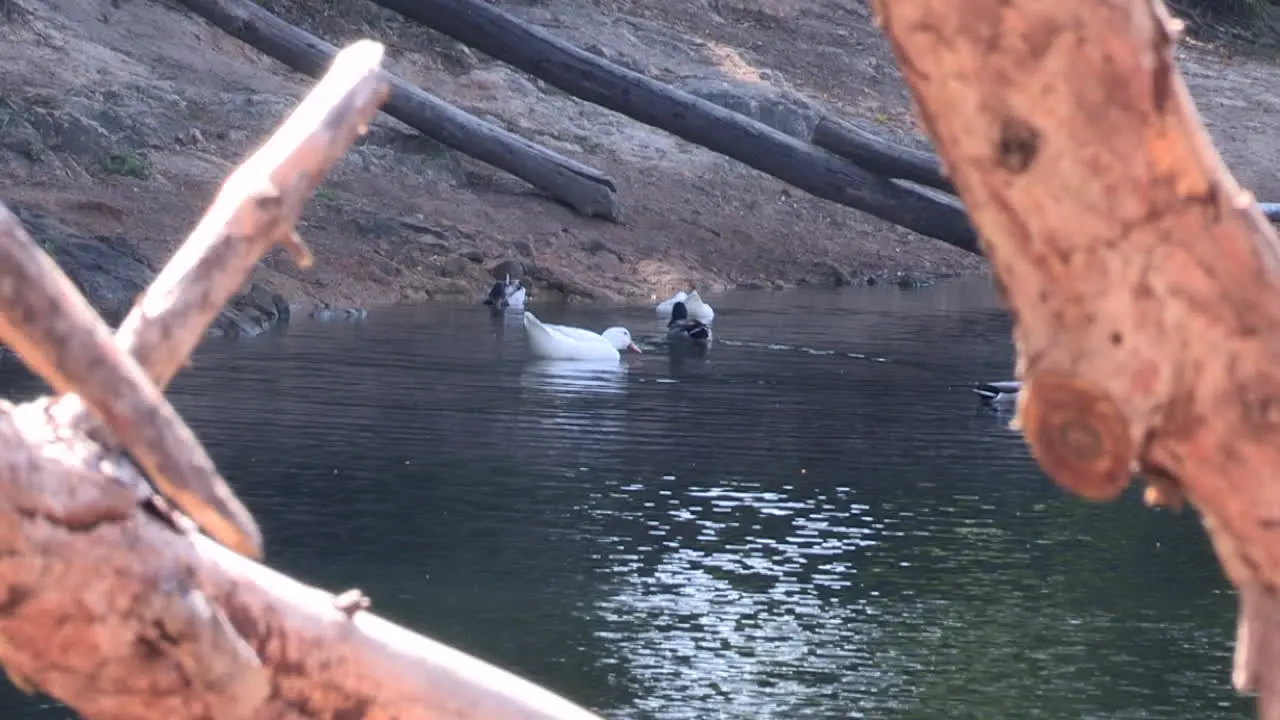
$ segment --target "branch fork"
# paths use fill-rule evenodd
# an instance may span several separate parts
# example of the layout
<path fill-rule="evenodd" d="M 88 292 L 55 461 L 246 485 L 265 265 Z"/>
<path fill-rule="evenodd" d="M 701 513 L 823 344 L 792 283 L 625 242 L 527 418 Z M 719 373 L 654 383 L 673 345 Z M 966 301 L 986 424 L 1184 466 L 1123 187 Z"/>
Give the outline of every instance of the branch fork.
<path fill-rule="evenodd" d="M 196 347 L 210 323 L 270 247 L 283 242 L 300 265 L 310 265 L 312 255 L 293 230 L 307 198 L 389 97 L 381 44 L 361 40 L 337 54 L 328 72 L 271 138 L 227 179 L 212 206 L 114 335 L 62 271 L 28 236 L 14 215 L 0 203 L 0 339 L 60 395 L 16 406 L 0 401 L 0 664 L 19 687 L 47 692 L 90 720 L 172 718 L 280 720 L 298 718 L 464 718 L 590 720 L 596 716 L 526 681 L 375 617 L 357 589 L 336 596 L 298 583 L 255 562 L 264 554 L 257 524 L 162 391 Z M 125 450 L 145 475 L 122 457 Z"/>

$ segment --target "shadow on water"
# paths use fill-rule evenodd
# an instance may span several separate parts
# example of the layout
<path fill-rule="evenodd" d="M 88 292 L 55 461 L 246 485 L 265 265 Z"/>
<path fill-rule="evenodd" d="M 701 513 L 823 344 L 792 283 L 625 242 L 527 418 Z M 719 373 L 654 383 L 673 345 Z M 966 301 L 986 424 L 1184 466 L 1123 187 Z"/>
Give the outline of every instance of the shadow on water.
<path fill-rule="evenodd" d="M 1234 602 L 1193 517 L 1145 510 L 1133 495 L 1097 507 L 1068 498 L 1043 477 L 1003 418 L 976 414 L 973 395 L 950 385 L 1011 375 L 1008 320 L 983 280 L 910 293 L 881 288 L 830 293 L 747 294 L 716 300 L 716 342 L 706 363 L 673 370 L 661 348 L 662 325 L 647 308 L 533 307 L 544 320 L 594 328 L 625 323 L 647 352 L 617 365 L 534 362 L 526 358 L 518 314 L 492 322 L 482 308 L 433 306 L 381 312 L 358 324 L 305 323 L 247 343 L 207 343 L 169 394 L 264 526 L 271 564 L 332 590 L 361 586 L 380 613 L 533 678 L 611 718 L 1245 718 L 1248 706 L 1228 689 Z M 6 717 L 39 713 L 30 702 L 0 699 Z"/>

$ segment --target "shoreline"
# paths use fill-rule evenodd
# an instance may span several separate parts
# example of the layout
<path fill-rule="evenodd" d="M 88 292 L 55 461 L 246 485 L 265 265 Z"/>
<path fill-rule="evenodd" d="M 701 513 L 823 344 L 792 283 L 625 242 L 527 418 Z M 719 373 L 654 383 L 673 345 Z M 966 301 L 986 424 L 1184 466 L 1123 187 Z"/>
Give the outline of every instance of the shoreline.
<path fill-rule="evenodd" d="M 372 4 L 325 14 L 294 0 L 268 0 L 263 7 L 323 38 L 373 36 L 396 49 L 390 70 L 457 107 L 614 178 L 627 209 L 621 223 L 585 218 L 541 195 L 524 182 L 442 145 L 384 114 L 339 162 L 307 204 L 297 228 L 315 255 L 315 266 L 301 271 L 279 250 L 269 253 L 217 321 L 222 332 L 254 334 L 255 327 L 328 308 L 335 313 L 422 302 L 470 302 L 511 267 L 534 296 L 576 302 L 643 303 L 693 286 L 713 293 L 890 284 L 917 287 L 991 273 L 985 259 L 813 196 L 725 157 L 577 99 Z M 9 0 L 22 11 L 0 32 L 0 198 L 13 209 L 25 208 L 24 224 L 109 321 L 123 314 L 198 221 L 228 175 L 289 113 L 313 83 L 186 12 L 152 0 L 138 0 L 105 10 L 97 0 Z M 506 11 L 609 60 L 805 140 L 823 115 L 843 118 L 904 147 L 929 152 L 890 51 L 865 4 L 794 6 L 765 2 L 749 13 L 658 0 L 603 4 L 590 0 L 554 0 L 533 6 L 498 2 Z M 1280 67 L 1202 43 L 1179 44 L 1176 58 L 1214 142 L 1241 184 L 1263 200 L 1280 200 L 1280 181 L 1265 160 L 1280 151 L 1280 141 L 1264 130 L 1280 112 Z"/>

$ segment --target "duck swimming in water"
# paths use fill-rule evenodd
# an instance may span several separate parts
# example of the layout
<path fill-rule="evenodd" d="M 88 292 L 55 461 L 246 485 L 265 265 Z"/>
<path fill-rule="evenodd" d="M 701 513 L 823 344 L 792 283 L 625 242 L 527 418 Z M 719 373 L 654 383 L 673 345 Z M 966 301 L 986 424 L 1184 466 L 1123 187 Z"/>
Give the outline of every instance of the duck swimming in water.
<path fill-rule="evenodd" d="M 1016 380 L 977 383 L 971 389 L 979 396 L 984 404 L 999 407 L 1005 407 L 1014 403 L 1021 388 L 1021 382 Z"/>
<path fill-rule="evenodd" d="M 681 290 L 655 306 L 656 314 L 661 318 L 669 318 L 674 308 L 677 303 L 684 303 L 689 317 L 704 324 L 712 324 L 715 315 L 714 310 L 700 297 L 699 292 L 695 289 L 687 293 Z"/>
<path fill-rule="evenodd" d="M 673 304 L 671 317 L 668 323 L 668 331 L 667 335 L 670 351 L 701 356 L 706 354 L 712 339 L 712 332 L 709 326 L 697 319 L 690 318 L 687 305 L 683 302 L 678 301 Z"/>
<path fill-rule="evenodd" d="M 530 352 L 535 357 L 551 360 L 610 360 L 615 362 L 620 359 L 620 351 L 642 352 L 634 343 L 628 330 L 621 327 L 611 327 L 600 333 L 574 327 L 543 323 L 533 314 L 527 311 L 522 314 Z"/>
<path fill-rule="evenodd" d="M 493 284 L 483 304 L 490 306 L 496 310 L 503 310 L 508 309 L 523 310 L 526 296 L 526 290 L 518 280 L 512 281 L 508 273 L 504 282 L 500 281 Z"/>

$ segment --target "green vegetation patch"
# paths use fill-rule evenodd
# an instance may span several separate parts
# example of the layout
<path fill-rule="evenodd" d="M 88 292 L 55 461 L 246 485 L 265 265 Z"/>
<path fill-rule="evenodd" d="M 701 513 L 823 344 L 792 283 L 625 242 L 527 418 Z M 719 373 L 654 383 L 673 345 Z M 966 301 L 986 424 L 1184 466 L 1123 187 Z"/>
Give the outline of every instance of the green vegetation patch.
<path fill-rule="evenodd" d="M 103 169 L 107 174 L 134 178 L 141 180 L 149 180 L 153 174 L 151 166 L 145 157 L 133 152 L 126 151 L 109 153 L 102 160 Z"/>

